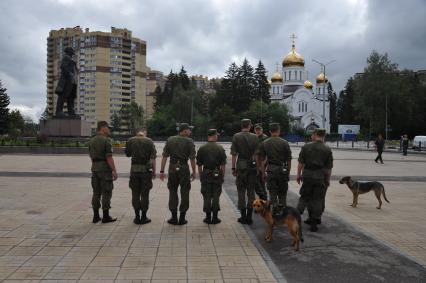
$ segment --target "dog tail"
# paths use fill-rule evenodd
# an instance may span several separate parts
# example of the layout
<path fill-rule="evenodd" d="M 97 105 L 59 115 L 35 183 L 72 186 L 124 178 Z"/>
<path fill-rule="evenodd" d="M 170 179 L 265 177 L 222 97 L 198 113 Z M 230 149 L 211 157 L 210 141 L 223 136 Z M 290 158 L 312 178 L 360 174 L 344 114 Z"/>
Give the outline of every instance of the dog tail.
<path fill-rule="evenodd" d="M 385 191 L 385 189 L 383 185 L 381 184 L 380 184 L 382 188 L 382 193 L 385 200 L 386 201 L 389 203 L 390 203 L 386 196 Z"/>

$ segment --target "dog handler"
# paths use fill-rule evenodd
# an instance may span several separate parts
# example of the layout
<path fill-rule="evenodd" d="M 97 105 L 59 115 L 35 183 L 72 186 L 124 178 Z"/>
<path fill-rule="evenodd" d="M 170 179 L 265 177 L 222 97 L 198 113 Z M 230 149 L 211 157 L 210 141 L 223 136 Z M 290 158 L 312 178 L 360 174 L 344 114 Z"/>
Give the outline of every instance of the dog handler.
<path fill-rule="evenodd" d="M 317 226 L 321 221 L 321 216 L 324 210 L 325 197 L 326 191 L 329 185 L 333 164 L 333 158 L 331 149 L 324 144 L 325 129 L 315 129 L 311 136 L 312 142 L 304 145 L 301 149 L 298 160 L 297 177 L 297 184 L 303 183 L 299 193 L 301 194 L 297 208 L 302 215 L 307 205 L 309 216 L 308 221 L 304 222 L 311 225 L 311 231 L 315 233 L 318 229 Z"/>
<path fill-rule="evenodd" d="M 219 198 L 221 194 L 225 171 L 226 157 L 225 151 L 222 146 L 216 143 L 219 135 L 216 129 L 208 129 L 208 142 L 199 148 L 196 157 L 201 184 L 201 192 L 203 196 L 203 210 L 207 216 L 203 221 L 208 224 L 217 224 L 222 221 L 218 218 L 218 212 L 220 209 Z M 213 213 L 213 219 L 211 214 L 211 213 Z"/>
<path fill-rule="evenodd" d="M 261 199 L 266 200 L 268 199 L 267 194 L 265 187 L 265 180 L 262 175 L 263 174 L 258 174 L 256 182 L 255 191 L 255 192 L 259 197 Z M 264 141 L 269 138 L 268 136 L 263 133 L 263 128 L 261 123 L 257 123 L 254 127 L 255 134 L 256 134 L 259 140 L 259 144 L 260 144 Z"/>
<path fill-rule="evenodd" d="M 257 174 L 257 167 L 255 154 L 258 148 L 259 142 L 258 137 L 254 134 L 249 132 L 252 126 L 250 119 L 241 119 L 241 132 L 234 134 L 231 147 L 232 163 L 232 173 L 235 178 L 236 176 L 236 183 L 238 195 L 238 208 L 241 212 L 241 216 L 237 221 L 243 224 L 253 224 L 252 215 L 253 211 L 252 204 L 255 198 L 255 190 Z"/>
<path fill-rule="evenodd" d="M 127 142 L 125 152 L 127 157 L 131 157 L 131 165 L 129 186 L 132 191 L 132 203 L 135 213 L 134 224 L 146 224 L 152 221 L 146 216 L 149 204 L 149 193 L 153 186 L 152 179 L 155 178 L 156 172 L 156 150 L 153 142 L 150 138 L 146 137 L 146 129 L 138 129 L 135 137 L 131 137 Z M 140 214 L 142 211 L 142 217 Z"/>
<path fill-rule="evenodd" d="M 289 173 L 291 169 L 291 161 L 292 157 L 290 147 L 287 141 L 280 137 L 280 125 L 277 123 L 271 123 L 269 127 L 271 135 L 271 137 L 260 144 L 258 154 L 260 170 L 262 174 L 263 179 L 267 178 L 267 185 L 270 197 L 270 200 L 274 209 L 274 213 L 277 212 L 279 206 L 284 207 L 286 206 L 286 198 L 288 189 Z M 267 164 L 266 173 L 267 171 L 267 177 L 265 173 L 265 160 Z"/>

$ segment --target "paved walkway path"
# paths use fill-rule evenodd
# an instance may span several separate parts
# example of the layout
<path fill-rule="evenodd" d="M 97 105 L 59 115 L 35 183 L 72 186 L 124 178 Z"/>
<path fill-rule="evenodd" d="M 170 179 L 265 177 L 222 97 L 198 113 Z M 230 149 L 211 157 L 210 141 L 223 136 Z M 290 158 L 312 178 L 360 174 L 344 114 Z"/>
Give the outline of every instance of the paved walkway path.
<path fill-rule="evenodd" d="M 115 184 L 111 214 L 119 218 L 116 223 L 91 225 L 89 158 L 82 155 L 0 155 L 0 282 L 56 282 L 60 280 L 96 282 L 193 282 L 274 282 L 278 281 L 299 282 L 316 280 L 316 282 L 357 282 L 357 279 L 370 282 L 422 282 L 426 276 L 426 256 L 425 229 L 426 225 L 425 186 L 426 157 L 420 156 L 403 157 L 396 154 L 385 154 L 385 165 L 375 164 L 371 152 L 335 151 L 334 178 L 327 196 L 327 212 L 322 229 L 317 235 L 307 232 L 300 253 L 294 253 L 287 244 L 290 240 L 287 231 L 278 229 L 274 243 L 269 245 L 263 242 L 264 224 L 258 216 L 255 224 L 249 230 L 235 221 L 238 216 L 233 205 L 235 189 L 233 178 L 228 174 L 222 199 L 221 224 L 215 226 L 203 224 L 201 196 L 198 181 L 193 183 L 188 226 L 172 226 L 166 223 L 169 213 L 167 209 L 168 193 L 165 182 L 155 181 L 149 214 L 153 222 L 142 226 L 134 225 L 128 185 L 129 159 L 116 155 L 120 178 Z M 360 196 L 359 206 L 355 209 L 349 206 L 352 196 L 347 188 L 337 183 L 338 176 L 354 175 L 360 178 L 383 181 L 390 203 L 384 203 L 382 210 L 375 209 L 376 201 L 373 194 Z M 291 192 L 297 192 L 296 183 L 290 182 Z M 296 201 L 295 194 L 291 193 L 289 197 L 293 206 Z M 295 147 L 292 156 L 297 157 L 299 148 Z M 160 153 L 162 144 L 157 144 L 157 149 Z M 408 259 L 405 253 L 420 264 Z M 359 274 L 349 279 L 348 274 Z M 319 269 L 311 268 L 313 262 Z"/>
<path fill-rule="evenodd" d="M 155 282 L 277 282 L 258 250 L 252 242 L 244 227 L 235 221 L 235 212 L 227 197 L 222 197 L 221 225 L 207 225 L 202 222 L 202 206 L 199 182 L 194 182 L 191 194 L 191 207 L 188 214 L 189 224 L 184 226 L 175 226 L 167 224 L 169 213 L 167 208 L 168 194 L 166 183 L 156 180 L 152 191 L 149 213 L 152 223 L 140 226 L 132 224 L 133 212 L 130 206 L 130 193 L 126 179 L 119 179 L 115 184 L 111 214 L 119 218 L 117 222 L 106 224 L 91 224 L 89 178 L 27 178 L 1 177 L 0 189 L 0 280 L 7 282 L 18 282 L 14 280 L 33 280 L 30 282 L 55 282 L 50 280 L 60 280 L 101 282 L 140 282 L 131 280 L 145 280 Z"/>

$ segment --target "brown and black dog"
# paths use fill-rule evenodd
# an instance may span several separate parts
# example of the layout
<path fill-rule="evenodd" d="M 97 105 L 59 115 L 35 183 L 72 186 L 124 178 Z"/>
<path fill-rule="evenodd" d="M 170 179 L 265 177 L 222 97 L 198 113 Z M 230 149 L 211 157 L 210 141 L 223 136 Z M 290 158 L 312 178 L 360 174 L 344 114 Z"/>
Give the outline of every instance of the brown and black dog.
<path fill-rule="evenodd" d="M 293 239 L 292 245 L 297 252 L 299 249 L 300 242 L 303 242 L 303 238 L 301 221 L 301 217 L 299 212 L 295 208 L 287 206 L 283 208 L 282 213 L 277 217 L 272 215 L 271 206 L 271 202 L 260 199 L 255 199 L 252 205 L 255 212 L 261 215 L 264 219 L 268 226 L 265 239 L 268 243 L 272 240 L 273 228 L 274 226 L 283 225 L 287 225 L 288 231 L 292 235 Z"/>
<path fill-rule="evenodd" d="M 353 194 L 353 202 L 351 205 L 352 207 L 356 207 L 358 203 L 358 198 L 359 194 L 363 194 L 368 192 L 372 190 L 374 191 L 375 195 L 379 202 L 379 206 L 375 208 L 380 209 L 381 209 L 382 204 L 381 197 L 382 193 L 385 200 L 385 201 L 389 203 L 388 199 L 386 198 L 384 186 L 379 182 L 375 181 L 372 182 L 368 181 L 355 181 L 349 176 L 347 176 L 342 178 L 339 182 L 341 184 L 346 184 Z"/>

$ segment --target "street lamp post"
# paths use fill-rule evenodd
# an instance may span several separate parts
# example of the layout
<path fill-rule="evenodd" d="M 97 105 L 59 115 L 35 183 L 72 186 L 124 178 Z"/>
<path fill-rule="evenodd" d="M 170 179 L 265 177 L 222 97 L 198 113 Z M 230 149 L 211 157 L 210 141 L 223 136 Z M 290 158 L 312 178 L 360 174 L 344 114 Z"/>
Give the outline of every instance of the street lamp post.
<path fill-rule="evenodd" d="M 325 67 L 330 64 L 336 61 L 337 60 L 333 60 L 325 64 L 321 62 L 314 59 L 312 61 L 318 64 L 322 67 L 324 76 L 323 94 L 322 103 L 323 101 L 323 109 L 322 122 L 322 126 L 325 130 L 325 97 L 326 79 L 326 69 Z"/>

